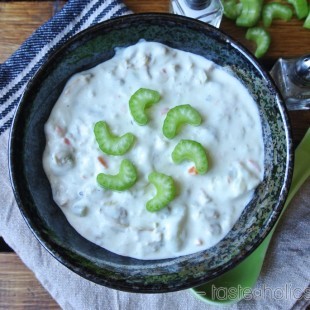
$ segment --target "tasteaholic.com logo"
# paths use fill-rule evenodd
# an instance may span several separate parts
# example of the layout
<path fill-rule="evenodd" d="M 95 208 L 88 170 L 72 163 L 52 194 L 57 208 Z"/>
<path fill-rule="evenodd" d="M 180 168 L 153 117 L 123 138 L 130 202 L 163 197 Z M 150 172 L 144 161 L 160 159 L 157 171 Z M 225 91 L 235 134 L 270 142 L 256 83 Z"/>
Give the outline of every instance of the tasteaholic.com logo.
<path fill-rule="evenodd" d="M 310 288 L 302 289 L 303 288 L 294 287 L 290 284 L 285 284 L 285 287 L 274 287 L 272 288 L 265 285 L 260 286 L 255 288 L 243 287 L 239 285 L 236 287 L 218 287 L 214 285 L 211 286 L 211 296 L 212 300 L 216 300 L 220 301 L 227 300 L 233 300 L 240 299 L 240 296 L 242 296 L 244 300 L 257 300 L 262 299 L 285 300 L 297 300 L 301 298 L 301 297 L 306 300 L 310 300 Z M 208 295 L 203 291 L 195 291 L 202 296 Z"/>

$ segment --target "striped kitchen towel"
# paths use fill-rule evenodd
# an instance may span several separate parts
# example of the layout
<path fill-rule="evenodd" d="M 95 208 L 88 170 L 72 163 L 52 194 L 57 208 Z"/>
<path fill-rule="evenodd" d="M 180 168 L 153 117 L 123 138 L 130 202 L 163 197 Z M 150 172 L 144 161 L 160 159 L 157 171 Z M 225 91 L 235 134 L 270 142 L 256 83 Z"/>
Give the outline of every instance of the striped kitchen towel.
<path fill-rule="evenodd" d="M 129 9 L 123 4 L 121 0 L 71 0 L 50 20 L 33 33 L 31 37 L 25 41 L 19 49 L 4 63 L 0 65 L 0 138 L 9 129 L 13 119 L 14 112 L 26 85 L 29 80 L 51 53 L 60 45 L 77 33 L 86 28 L 99 22 L 118 16 L 130 13 Z"/>

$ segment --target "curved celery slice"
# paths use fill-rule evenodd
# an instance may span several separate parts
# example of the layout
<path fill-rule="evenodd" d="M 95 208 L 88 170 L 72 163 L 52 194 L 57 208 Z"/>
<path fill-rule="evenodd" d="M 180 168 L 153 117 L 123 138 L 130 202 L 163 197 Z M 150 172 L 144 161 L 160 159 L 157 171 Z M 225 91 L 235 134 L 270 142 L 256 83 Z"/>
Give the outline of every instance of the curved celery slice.
<path fill-rule="evenodd" d="M 207 156 L 205 150 L 201 144 L 195 141 L 191 140 L 181 140 L 176 146 L 173 151 L 172 154 L 172 159 L 174 163 L 178 164 L 185 160 L 189 160 L 194 162 L 195 166 L 196 169 L 199 174 L 205 174 L 208 169 L 208 161 Z"/>
<path fill-rule="evenodd" d="M 135 92 L 131 97 L 129 101 L 129 105 L 130 111 L 135 121 L 140 125 L 145 125 L 149 121 L 148 117 L 145 112 L 145 109 L 152 105 L 160 101 L 160 95 L 157 91 L 144 88 L 141 88 Z"/>
<path fill-rule="evenodd" d="M 137 172 L 135 167 L 129 160 L 125 159 L 121 162 L 119 173 L 115 175 L 112 175 L 101 173 L 97 175 L 97 181 L 99 185 L 107 189 L 119 191 L 123 191 L 133 186 L 135 183 L 137 179 Z"/>
<path fill-rule="evenodd" d="M 134 143 L 135 137 L 132 133 L 127 133 L 122 136 L 116 136 L 111 133 L 108 126 L 106 122 L 100 121 L 95 124 L 94 131 L 96 140 L 101 150 L 105 153 L 109 155 L 122 155 L 126 153 Z"/>
<path fill-rule="evenodd" d="M 246 39 L 249 40 L 254 41 L 256 44 L 256 49 L 254 55 L 258 58 L 259 58 L 265 55 L 265 54 L 269 48 L 271 40 L 269 33 L 263 28 L 261 27 L 252 27 L 254 28 L 249 28 L 246 33 Z"/>
<path fill-rule="evenodd" d="M 180 105 L 173 108 L 169 110 L 163 124 L 163 133 L 166 137 L 170 139 L 174 138 L 180 126 L 185 123 L 195 126 L 199 126 L 200 125 L 202 120 L 200 115 L 198 111 L 194 109 L 191 105 L 187 104 L 188 105 Z"/>
<path fill-rule="evenodd" d="M 236 19 L 236 25 L 242 27 L 253 27 L 258 21 L 260 17 L 263 3 L 263 0 L 239 0 L 242 5 L 241 13 L 240 14 Z"/>
<path fill-rule="evenodd" d="M 310 14 L 308 2 L 307 0 L 288 0 L 288 4 L 289 2 L 294 8 L 295 13 L 298 19 L 300 20 L 307 17 L 309 11 Z"/>
<path fill-rule="evenodd" d="M 241 14 L 242 10 L 242 3 L 241 3 L 236 0 L 223 0 L 222 2 L 224 10 L 224 14 L 228 19 L 235 20 Z"/>
<path fill-rule="evenodd" d="M 307 29 L 310 29 L 310 9 L 309 12 L 304 22 L 303 27 Z"/>
<path fill-rule="evenodd" d="M 273 19 L 281 19 L 287 21 L 288 21 L 292 18 L 293 14 L 293 12 L 291 8 L 283 4 L 274 2 L 272 3 L 268 3 L 264 5 L 262 11 L 262 15 L 263 23 L 265 27 L 269 27 L 272 23 Z"/>
<path fill-rule="evenodd" d="M 148 201 L 146 205 L 146 209 L 151 212 L 155 212 L 160 210 L 165 207 L 175 198 L 176 192 L 174 181 L 172 177 L 158 172 L 152 172 L 148 177 L 149 182 L 153 184 L 157 190 L 156 194 L 152 199 Z"/>

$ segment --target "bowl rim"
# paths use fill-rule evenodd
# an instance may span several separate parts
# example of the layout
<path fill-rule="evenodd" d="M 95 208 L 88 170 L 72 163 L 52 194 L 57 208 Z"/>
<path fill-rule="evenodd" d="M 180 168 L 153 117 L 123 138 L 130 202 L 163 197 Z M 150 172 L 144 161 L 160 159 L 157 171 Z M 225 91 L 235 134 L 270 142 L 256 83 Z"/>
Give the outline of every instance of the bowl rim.
<path fill-rule="evenodd" d="M 95 283 L 123 291 L 145 293 L 159 293 L 176 291 L 193 287 L 198 286 L 219 276 L 233 268 L 252 253 L 263 241 L 272 229 L 277 221 L 283 209 L 288 193 L 292 178 L 294 156 L 290 120 L 288 116 L 287 109 L 280 93 L 275 83 L 268 72 L 263 68 L 249 50 L 223 31 L 201 21 L 187 17 L 168 13 L 159 13 L 135 13 L 110 19 L 91 26 L 74 35 L 49 54 L 44 62 L 33 75 L 28 82 L 19 101 L 16 111 L 15 111 L 9 135 L 9 174 L 15 198 L 20 211 L 29 228 L 43 247 L 58 261 L 71 270 L 81 276 Z M 39 230 L 34 227 L 33 222 L 23 205 L 16 182 L 17 176 L 15 172 L 14 154 L 13 143 L 16 136 L 16 127 L 19 120 L 24 101 L 28 92 L 33 86 L 48 65 L 59 55 L 66 51 L 69 46 L 80 39 L 88 33 L 125 21 L 135 20 L 140 18 L 151 19 L 157 18 L 161 23 L 162 20 L 188 23 L 197 30 L 200 29 L 205 32 L 210 31 L 217 32 L 220 40 L 225 41 L 239 51 L 272 86 L 278 96 L 278 109 L 283 120 L 286 142 L 286 166 L 283 184 L 282 184 L 278 203 L 273 211 L 260 235 L 245 252 L 241 252 L 233 257 L 230 261 L 221 266 L 212 269 L 212 274 L 203 280 L 191 281 L 190 284 L 186 282 L 175 288 L 150 290 L 147 288 L 131 289 L 126 286 L 115 285 L 97 278 L 95 279 L 87 273 L 83 272 L 72 263 L 67 261 L 66 258 L 60 250 L 55 250 L 51 245 L 51 241 L 44 238 Z"/>

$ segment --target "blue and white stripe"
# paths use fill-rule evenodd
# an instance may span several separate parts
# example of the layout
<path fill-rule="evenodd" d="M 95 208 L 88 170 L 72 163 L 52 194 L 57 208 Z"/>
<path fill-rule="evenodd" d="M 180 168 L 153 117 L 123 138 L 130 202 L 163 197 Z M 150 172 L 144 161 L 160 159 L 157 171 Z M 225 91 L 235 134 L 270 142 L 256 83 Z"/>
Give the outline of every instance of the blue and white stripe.
<path fill-rule="evenodd" d="M 11 125 L 15 109 L 18 103 L 28 81 L 52 52 L 60 45 L 77 33 L 96 23 L 115 17 L 131 13 L 129 9 L 123 4 L 121 0 L 71 0 L 50 20 L 33 33 L 31 37 L 25 41 L 19 49 L 4 63 L 0 67 L 0 137 Z"/>

